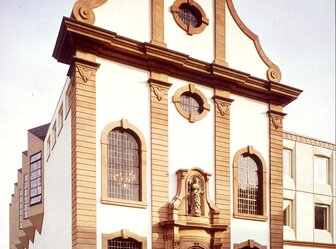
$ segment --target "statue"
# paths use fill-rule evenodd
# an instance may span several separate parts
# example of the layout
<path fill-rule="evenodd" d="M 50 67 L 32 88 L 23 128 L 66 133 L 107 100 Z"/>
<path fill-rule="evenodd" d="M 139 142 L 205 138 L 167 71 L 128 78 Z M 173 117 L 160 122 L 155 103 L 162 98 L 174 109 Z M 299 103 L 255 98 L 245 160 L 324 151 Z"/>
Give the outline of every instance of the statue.
<path fill-rule="evenodd" d="M 188 212 L 189 214 L 193 214 L 199 216 L 201 215 L 201 196 L 203 193 L 203 191 L 201 189 L 200 179 L 196 176 L 193 176 L 191 180 L 189 180 L 188 185 L 188 191 L 189 195 L 188 200 Z"/>

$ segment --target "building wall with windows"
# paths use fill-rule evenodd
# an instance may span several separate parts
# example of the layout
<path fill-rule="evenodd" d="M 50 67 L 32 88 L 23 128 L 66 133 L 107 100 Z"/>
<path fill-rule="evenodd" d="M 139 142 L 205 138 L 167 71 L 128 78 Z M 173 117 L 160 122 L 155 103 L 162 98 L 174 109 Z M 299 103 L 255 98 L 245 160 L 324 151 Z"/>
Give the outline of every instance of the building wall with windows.
<path fill-rule="evenodd" d="M 280 83 L 281 71 L 264 53 L 257 37 L 243 24 L 235 10 L 232 0 L 222 1 L 213 0 L 203 1 L 171 0 L 133 1 L 131 9 L 124 1 L 75 1 L 71 18 L 63 18 L 53 55 L 58 61 L 69 65 L 68 77 L 50 123 L 41 130 L 37 141 L 27 138 L 40 146 L 37 151 L 29 146 L 23 169 L 19 173 L 18 181 L 10 208 L 11 218 L 11 232 L 10 237 L 12 248 L 156 248 L 179 248 L 183 249 L 200 248 L 235 248 L 283 248 L 285 238 L 286 246 L 297 246 L 287 236 L 307 236 L 307 232 L 296 222 L 290 223 L 293 212 L 284 216 L 283 212 L 292 200 L 311 189 L 310 173 L 303 170 L 295 180 L 283 175 L 283 149 L 287 142 L 283 140 L 283 108 L 298 97 L 302 90 Z M 42 197 L 37 205 L 28 205 L 28 218 L 31 222 L 26 229 L 19 227 L 24 209 L 24 172 L 31 172 L 27 180 L 36 182 L 32 188 L 41 190 L 28 191 L 28 200 Z M 329 201 L 326 194 L 316 197 L 321 199 L 317 208 L 320 218 L 332 211 L 325 211 L 325 203 Z M 314 191 L 328 191 L 328 184 L 322 184 L 326 176 L 321 169 Z M 327 241 L 325 233 L 313 230 L 315 238 L 317 233 L 326 249 L 332 246 L 335 238 Z M 322 156 L 318 162 L 323 165 L 327 153 L 324 149 L 316 155 Z M 294 224 L 300 232 L 283 225 L 286 216 L 288 224 Z M 41 160 L 41 175 L 37 174 L 36 160 Z M 33 217 L 30 213 L 36 206 L 40 212 Z M 35 135 L 41 128 L 31 129 Z M 34 157 L 40 150 L 42 158 Z M 293 201 L 293 207 L 300 205 Z"/>
<path fill-rule="evenodd" d="M 335 145 L 289 133 L 285 133 L 284 138 L 284 236 L 286 248 L 291 248 L 294 246 L 302 246 L 315 248 L 314 246 L 323 248 L 327 244 L 332 244 L 335 239 Z"/>

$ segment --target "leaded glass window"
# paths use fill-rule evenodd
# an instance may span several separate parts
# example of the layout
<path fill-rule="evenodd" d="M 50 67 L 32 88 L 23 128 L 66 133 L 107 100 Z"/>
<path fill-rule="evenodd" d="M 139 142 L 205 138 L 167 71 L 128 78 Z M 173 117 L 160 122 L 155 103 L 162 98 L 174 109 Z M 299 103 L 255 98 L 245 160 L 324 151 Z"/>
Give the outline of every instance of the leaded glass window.
<path fill-rule="evenodd" d="M 188 92 L 186 92 L 181 95 L 181 105 L 183 110 L 188 113 L 193 113 L 197 115 L 201 114 L 203 110 L 203 106 L 202 102 L 198 96 L 199 95 Z"/>
<path fill-rule="evenodd" d="M 198 9 L 197 8 L 186 3 L 185 3 L 181 5 L 179 9 L 179 16 L 183 23 L 187 24 L 185 25 L 190 25 L 195 28 L 199 27 L 201 25 L 202 19 L 201 21 L 202 16 Z"/>
<path fill-rule="evenodd" d="M 259 168 L 257 163 L 250 155 L 244 154 L 239 157 L 238 162 L 238 213 L 244 213 L 249 214 L 258 215 L 262 214 L 261 206 L 260 189 L 260 173 Z"/>
<path fill-rule="evenodd" d="M 129 200 L 140 201 L 140 154 L 138 141 L 136 139 L 133 135 L 127 131 L 120 129 L 114 129 L 108 134 L 107 159 L 107 194 L 109 198 L 113 198 Z"/>
<path fill-rule="evenodd" d="M 113 240 L 108 240 L 108 249 L 141 249 L 141 243 L 136 241 L 132 239 L 124 239 L 120 237 L 119 238 L 111 239 Z"/>

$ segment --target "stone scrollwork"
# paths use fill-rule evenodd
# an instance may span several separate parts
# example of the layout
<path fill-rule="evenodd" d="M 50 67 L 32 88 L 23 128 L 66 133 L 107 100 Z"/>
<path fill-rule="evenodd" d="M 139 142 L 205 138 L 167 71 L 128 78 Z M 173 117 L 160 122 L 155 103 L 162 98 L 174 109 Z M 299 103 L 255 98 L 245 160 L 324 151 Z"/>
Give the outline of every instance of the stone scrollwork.
<path fill-rule="evenodd" d="M 78 0 L 74 5 L 72 13 L 72 17 L 73 17 L 78 21 L 79 21 L 90 24 L 94 24 L 95 20 L 95 15 L 93 11 L 93 9 L 98 7 L 104 4 L 107 0 Z"/>
<path fill-rule="evenodd" d="M 281 78 L 281 72 L 279 68 L 275 65 L 273 64 L 267 71 L 267 76 L 268 80 L 276 82 L 280 82 Z"/>

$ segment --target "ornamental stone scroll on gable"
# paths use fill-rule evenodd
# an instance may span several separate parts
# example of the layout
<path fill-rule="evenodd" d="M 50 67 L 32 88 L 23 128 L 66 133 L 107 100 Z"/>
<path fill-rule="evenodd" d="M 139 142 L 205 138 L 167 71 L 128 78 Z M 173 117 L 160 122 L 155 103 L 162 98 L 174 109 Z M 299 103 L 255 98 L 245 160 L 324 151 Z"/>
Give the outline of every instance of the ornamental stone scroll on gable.
<path fill-rule="evenodd" d="M 200 248 L 214 248 L 215 244 L 217 246 L 222 244 L 223 233 L 228 232 L 228 225 L 222 224 L 221 223 L 220 211 L 210 199 L 209 194 L 209 182 L 211 175 L 198 168 L 191 169 L 181 169 L 176 172 L 177 180 L 177 188 L 175 196 L 168 206 L 168 219 L 159 223 L 164 228 L 166 248 L 177 248 L 181 249 L 194 248 L 196 242 Z"/>

